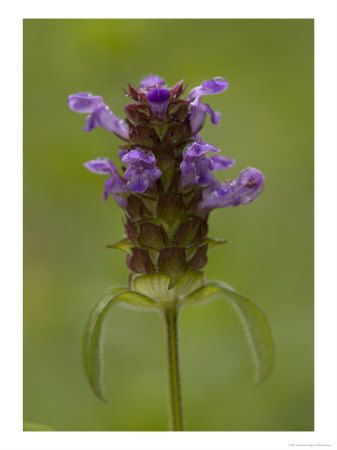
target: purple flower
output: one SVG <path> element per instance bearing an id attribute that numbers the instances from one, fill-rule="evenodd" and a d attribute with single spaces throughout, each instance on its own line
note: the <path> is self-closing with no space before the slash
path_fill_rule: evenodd
<path id="1" fill-rule="evenodd" d="M 125 140 L 129 140 L 129 129 L 122 119 L 116 117 L 104 103 L 102 97 L 98 96 L 94 96 L 89 92 L 85 93 L 80 93 L 68 96 L 68 105 L 71 110 L 78 113 L 90 113 L 86 118 L 87 125 L 84 127 L 84 131 L 89 132 L 93 129 L 99 126 L 104 128 Z"/>
<path id="2" fill-rule="evenodd" d="M 122 156 L 121 160 L 129 165 L 128 169 L 125 172 L 125 177 L 127 181 L 127 186 L 132 193 L 141 193 L 147 190 L 148 188 L 153 189 L 155 184 L 155 181 L 160 178 L 162 173 L 156 165 L 156 158 L 152 153 L 148 152 L 146 153 L 139 149 L 135 149 L 130 151 Z"/>
<path id="3" fill-rule="evenodd" d="M 119 196 L 119 194 L 123 194 L 128 191 L 125 180 L 120 176 L 115 165 L 107 158 L 99 158 L 87 162 L 83 164 L 88 170 L 96 174 L 103 175 L 108 174 L 111 176 L 105 180 L 104 184 L 103 199 L 105 202 L 109 194 L 113 196 L 124 209 L 126 206 L 127 199 Z"/>
<path id="4" fill-rule="evenodd" d="M 202 141 L 198 142 L 195 142 L 189 146 L 187 150 L 183 155 L 183 160 L 180 165 L 181 173 L 181 187 L 183 189 L 192 184 L 196 183 L 201 186 L 206 186 L 215 180 L 212 171 L 230 168 L 235 164 L 234 160 L 217 155 L 210 157 L 210 158 L 204 155 L 208 152 L 217 152 L 221 151 L 214 146 Z"/>
<path id="5" fill-rule="evenodd" d="M 140 86 L 141 88 L 145 88 L 153 86 L 160 86 L 165 85 L 165 81 L 161 78 L 155 75 L 149 75 L 149 76 L 145 78 L 140 82 Z"/>
<path id="6" fill-rule="evenodd" d="M 147 98 L 152 112 L 155 116 L 162 116 L 166 114 L 168 106 L 168 104 L 170 96 L 170 90 L 165 88 L 156 87 L 147 94 Z"/>
<path id="7" fill-rule="evenodd" d="M 206 213 L 213 209 L 222 207 L 235 206 L 242 204 L 247 204 L 251 202 L 263 191 L 264 185 L 264 175 L 257 169 L 249 167 L 241 171 L 237 179 L 235 180 L 227 180 L 223 182 L 219 182 L 215 181 L 208 186 L 203 192 L 202 200 L 198 203 L 197 210 L 198 213 Z"/>
<path id="8" fill-rule="evenodd" d="M 202 85 L 196 87 L 190 92 L 188 96 L 188 100 L 193 100 L 190 105 L 190 113 L 189 122 L 190 120 L 191 133 L 194 134 L 198 132 L 203 125 L 205 121 L 208 112 L 211 116 L 211 120 L 213 124 L 219 124 L 221 117 L 221 113 L 212 110 L 212 108 L 207 104 L 200 101 L 200 98 L 205 95 L 212 95 L 220 93 L 227 89 L 229 84 L 227 80 L 221 77 L 216 77 L 210 80 L 204 81 Z"/>

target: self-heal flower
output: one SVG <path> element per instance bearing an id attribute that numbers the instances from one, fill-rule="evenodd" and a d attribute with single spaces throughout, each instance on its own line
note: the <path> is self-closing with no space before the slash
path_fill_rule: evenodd
<path id="1" fill-rule="evenodd" d="M 146 153 L 139 149 L 134 149 L 123 155 L 121 159 L 124 163 L 128 164 L 129 166 L 125 172 L 125 177 L 127 181 L 127 186 L 130 191 L 134 193 L 144 193 L 148 188 L 153 189 L 155 184 L 155 181 L 161 177 L 162 172 L 156 165 L 156 157 L 150 152 Z"/>
<path id="2" fill-rule="evenodd" d="M 149 76 L 145 78 L 140 82 L 140 86 L 141 88 L 145 88 L 153 86 L 160 86 L 165 85 L 165 81 L 161 78 L 155 75 L 149 75 Z"/>
<path id="3" fill-rule="evenodd" d="M 147 94 L 147 99 L 153 114 L 158 117 L 165 115 L 167 111 L 170 95 L 170 90 L 168 89 L 156 87 Z"/>
<path id="4" fill-rule="evenodd" d="M 129 270 L 128 286 L 111 288 L 92 311 L 83 336 L 83 353 L 86 375 L 93 390 L 100 399 L 105 400 L 102 382 L 100 342 L 105 314 L 117 302 L 140 309 L 160 311 L 166 327 L 171 428 L 176 431 L 183 430 L 183 424 L 180 389 L 177 332 L 178 316 L 182 307 L 221 296 L 232 304 L 238 312 L 249 337 L 256 365 L 256 382 L 261 382 L 267 377 L 272 367 L 273 346 L 266 321 L 260 310 L 245 297 L 221 282 L 205 280 L 203 270 L 207 263 L 207 252 L 209 247 L 226 241 L 213 239 L 208 236 L 208 219 L 210 211 L 216 208 L 234 206 L 250 203 L 263 191 L 264 177 L 260 171 L 250 167 L 242 171 L 235 180 L 217 181 L 213 172 L 231 168 L 236 162 L 232 159 L 219 155 L 220 150 L 213 145 L 204 142 L 198 132 L 203 125 L 207 114 L 211 115 L 212 124 L 219 123 L 221 115 L 201 100 L 203 96 L 221 93 L 229 86 L 224 78 L 218 77 L 205 81 L 191 91 L 187 99 L 182 97 L 186 88 L 183 79 L 169 89 L 162 78 L 151 74 L 140 82 L 140 89 L 129 84 L 126 94 L 130 102 L 125 106 L 126 122 L 116 117 L 104 103 L 102 97 L 84 93 L 72 95 L 68 100 L 69 107 L 76 112 L 88 114 L 85 130 L 89 131 L 99 126 L 105 128 L 126 140 L 119 152 L 123 172 L 119 174 L 115 165 L 108 158 L 99 158 L 85 163 L 85 167 L 91 172 L 105 176 L 103 200 L 112 195 L 124 210 L 125 238 L 106 247 L 125 251 L 126 263 Z"/>
<path id="5" fill-rule="evenodd" d="M 261 171 L 257 169 L 249 167 L 241 171 L 237 179 L 235 180 L 227 180 L 223 182 L 213 181 L 203 192 L 202 200 L 197 204 L 197 213 L 205 213 L 217 208 L 237 206 L 241 204 L 247 204 L 251 202 L 263 191 L 264 185 L 264 177 Z"/>
<path id="6" fill-rule="evenodd" d="M 217 152 L 221 151 L 214 146 L 202 141 L 198 142 L 195 142 L 189 146 L 187 150 L 183 155 L 183 160 L 180 165 L 181 173 L 181 185 L 182 189 L 195 183 L 201 186 L 206 186 L 215 180 L 212 172 L 215 170 L 227 169 L 231 167 L 235 164 L 234 160 L 217 155 L 208 158 L 205 154 L 208 152 Z"/>
<path id="7" fill-rule="evenodd" d="M 222 77 L 216 77 L 210 80 L 204 81 L 202 85 L 196 87 L 190 92 L 188 96 L 188 100 L 194 99 L 191 103 L 190 107 L 189 122 L 190 120 L 191 133 L 194 134 L 198 132 L 204 124 L 206 116 L 208 112 L 211 116 L 211 120 L 213 124 L 219 124 L 221 117 L 221 113 L 212 110 L 212 108 L 207 104 L 200 101 L 201 97 L 205 95 L 212 95 L 220 93 L 227 89 L 229 84 L 227 80 Z"/>
<path id="8" fill-rule="evenodd" d="M 125 180 L 120 176 L 116 167 L 113 162 L 106 158 L 99 158 L 87 162 L 83 164 L 88 170 L 95 174 L 104 175 L 108 174 L 111 176 L 105 180 L 104 184 L 103 199 L 105 202 L 109 194 L 113 196 L 122 207 L 126 207 L 126 198 L 120 197 L 120 194 L 124 194 L 128 191 Z"/>
<path id="9" fill-rule="evenodd" d="M 90 113 L 86 118 L 87 125 L 84 127 L 84 131 L 89 132 L 93 129 L 99 126 L 106 129 L 111 132 L 112 132 L 124 140 L 129 140 L 129 128 L 123 121 L 123 120 L 115 116 L 109 108 L 109 107 L 104 104 L 102 97 L 98 96 L 94 96 L 89 92 L 85 93 L 80 93 L 68 96 L 68 105 L 71 110 L 78 113 Z"/>

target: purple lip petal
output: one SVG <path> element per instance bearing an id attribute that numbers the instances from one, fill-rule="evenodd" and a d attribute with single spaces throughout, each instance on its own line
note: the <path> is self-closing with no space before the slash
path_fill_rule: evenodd
<path id="1" fill-rule="evenodd" d="M 89 92 L 85 93 L 79 93 L 68 96 L 68 104 L 69 108 L 75 112 L 80 113 L 91 113 L 99 106 L 104 103 L 102 97 L 98 96 L 94 96 Z"/>
<path id="2" fill-rule="evenodd" d="M 141 88 L 145 88 L 153 86 L 158 86 L 165 85 L 165 81 L 161 78 L 155 75 L 149 75 L 149 76 L 145 78 L 140 82 L 140 86 Z"/>
<path id="3" fill-rule="evenodd" d="M 131 192 L 136 193 L 142 193 L 146 191 L 149 186 L 149 182 L 148 177 L 144 174 L 138 174 L 134 176 L 127 182 L 127 186 Z"/>

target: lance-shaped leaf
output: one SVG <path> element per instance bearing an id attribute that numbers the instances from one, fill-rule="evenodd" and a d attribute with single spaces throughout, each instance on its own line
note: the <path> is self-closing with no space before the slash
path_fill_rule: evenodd
<path id="1" fill-rule="evenodd" d="M 129 291 L 124 288 L 116 288 L 114 294 L 110 289 L 110 293 L 104 297 L 96 304 L 89 317 L 84 331 L 82 347 L 83 355 L 83 361 L 86 375 L 94 392 L 101 400 L 106 401 L 104 393 L 102 378 L 102 334 L 103 322 L 106 314 L 112 305 L 118 302 L 133 307 L 145 309 L 155 309 L 156 305 L 152 299 L 144 295 L 131 291 Z"/>
<path id="2" fill-rule="evenodd" d="M 231 303 L 237 312 L 240 318 L 247 336 L 253 355 L 255 366 L 255 383 L 259 383 L 265 380 L 272 370 L 273 364 L 273 344 L 269 327 L 264 315 L 258 307 L 245 297 L 235 291 L 225 283 L 219 282 L 210 282 L 196 290 L 185 298 L 182 303 L 188 305 L 212 300 L 216 298 L 222 297 Z"/>
<path id="3" fill-rule="evenodd" d="M 126 238 L 125 238 L 113 244 L 109 244 L 104 247 L 107 248 L 108 248 L 120 250 L 130 255 L 132 254 L 132 250 L 131 250 L 134 245 Z"/>

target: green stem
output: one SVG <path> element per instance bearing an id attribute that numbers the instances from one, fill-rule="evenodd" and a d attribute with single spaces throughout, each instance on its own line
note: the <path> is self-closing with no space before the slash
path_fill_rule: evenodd
<path id="1" fill-rule="evenodd" d="M 170 409 L 170 423 L 172 431 L 183 431 L 182 405 L 180 383 L 179 367 L 178 348 L 177 322 L 178 320 L 178 311 L 175 305 L 173 305 L 166 309 L 164 313 L 165 321 L 166 325 L 167 339 L 168 370 L 169 395 Z"/>

